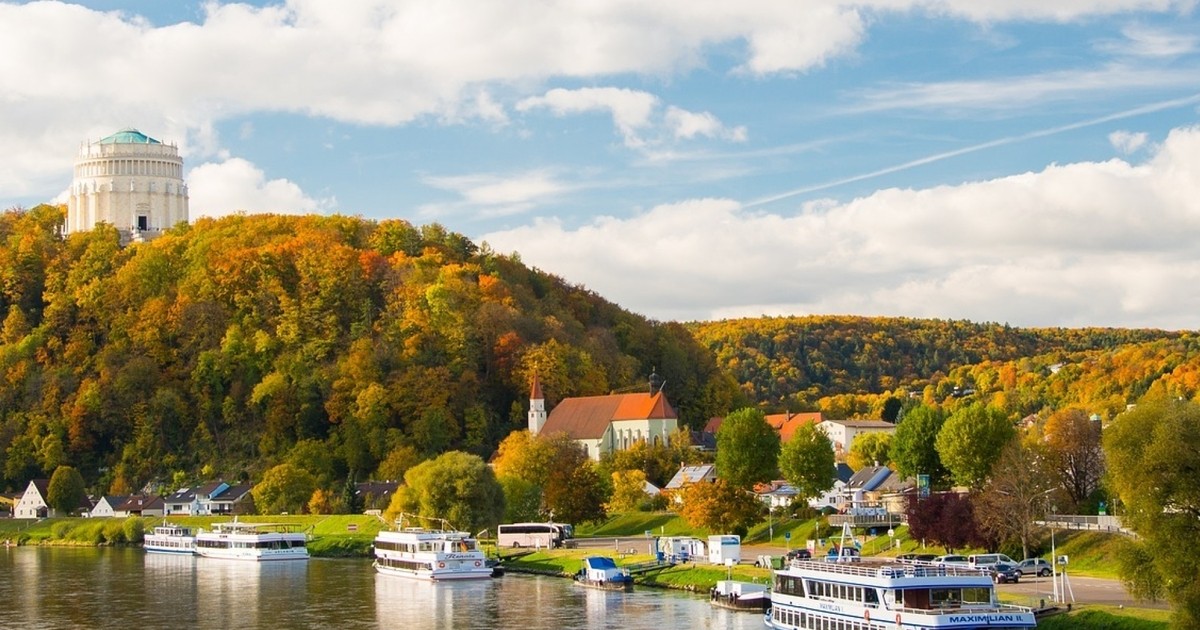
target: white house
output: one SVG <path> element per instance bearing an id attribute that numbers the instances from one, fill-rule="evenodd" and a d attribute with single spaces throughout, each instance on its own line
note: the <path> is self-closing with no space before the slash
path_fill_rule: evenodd
<path id="1" fill-rule="evenodd" d="M 534 435 L 542 434 L 565 433 L 581 447 L 592 460 L 599 461 L 604 454 L 627 449 L 640 440 L 654 444 L 668 444 L 670 435 L 678 429 L 677 415 L 661 390 L 644 393 L 617 394 L 563 399 L 547 415 L 544 397 L 539 379 L 535 374 L 531 388 L 530 410 L 528 414 L 529 432 Z"/>
<path id="2" fill-rule="evenodd" d="M 252 485 L 238 485 L 234 486 L 222 481 L 215 481 L 193 488 L 184 488 L 164 498 L 164 514 L 168 516 L 173 515 L 211 515 L 232 514 L 236 504 L 244 500 L 249 495 Z"/>
<path id="3" fill-rule="evenodd" d="M 119 517 L 128 516 L 128 512 L 122 513 L 119 508 L 128 501 L 129 497 L 121 495 L 105 495 L 100 498 L 92 508 L 88 515 L 93 518 L 106 517 Z"/>
<path id="4" fill-rule="evenodd" d="M 867 433 L 883 433 L 894 434 L 896 428 L 894 424 L 880 420 L 824 420 L 816 425 L 824 431 L 831 441 L 836 454 L 843 456 L 849 452 L 856 437 Z"/>
<path id="5" fill-rule="evenodd" d="M 47 492 L 49 480 L 45 479 L 35 479 L 30 481 L 24 493 L 17 501 L 14 512 L 14 518 L 24 518 L 29 519 L 49 517 L 51 512 L 45 499 Z"/>

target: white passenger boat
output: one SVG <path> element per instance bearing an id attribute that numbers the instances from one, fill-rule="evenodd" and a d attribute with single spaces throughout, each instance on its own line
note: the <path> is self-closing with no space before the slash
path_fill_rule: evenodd
<path id="1" fill-rule="evenodd" d="M 308 560 L 309 554 L 306 546 L 307 536 L 296 524 L 242 523 L 235 521 L 215 524 L 213 531 L 201 531 L 195 535 L 196 553 L 203 557 L 255 561 Z"/>
<path id="2" fill-rule="evenodd" d="M 380 531 L 374 541 L 375 567 L 379 573 L 434 581 L 449 580 L 479 579 L 492 577 L 493 571 L 477 542 L 469 533 L 455 530 L 442 520 L 442 529 L 428 529 L 420 527 L 402 527 L 403 517 L 398 531 Z"/>
<path id="3" fill-rule="evenodd" d="M 145 536 L 143 542 L 143 548 L 148 553 L 158 553 L 184 555 L 193 555 L 195 551 L 195 533 L 192 528 L 165 523 L 163 525 L 154 527 L 153 532 Z"/>
<path id="4" fill-rule="evenodd" d="M 1030 608 L 999 603 L 991 577 L 986 571 L 957 567 L 884 563 L 864 561 L 854 563 L 813 560 L 794 560 L 787 567 L 774 572 L 771 607 L 764 621 L 768 627 L 783 630 L 838 628 L 850 630 L 926 630 L 944 628 L 1024 629 L 1037 627 Z"/>

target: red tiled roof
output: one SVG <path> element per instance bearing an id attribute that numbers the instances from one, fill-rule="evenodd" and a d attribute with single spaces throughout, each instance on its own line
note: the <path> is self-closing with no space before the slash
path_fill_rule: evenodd
<path id="1" fill-rule="evenodd" d="M 676 414 L 664 395 L 660 392 L 652 395 L 647 393 L 622 394 L 564 399 L 550 413 L 541 434 L 566 433 L 571 439 L 599 439 L 613 421 L 655 419 L 677 419 Z"/>
<path id="2" fill-rule="evenodd" d="M 716 434 L 723 422 L 724 418 L 720 417 L 714 417 L 709 419 L 703 429 L 704 433 Z"/>
<path id="3" fill-rule="evenodd" d="M 780 433 L 781 442 L 785 443 L 789 441 L 797 428 L 806 424 L 817 424 L 823 421 L 823 417 L 821 412 L 810 412 L 806 413 L 794 413 L 774 414 L 766 415 L 765 417 L 768 423 Z"/>
<path id="4" fill-rule="evenodd" d="M 533 400 L 542 400 L 544 397 L 538 374 L 535 371 L 532 381 L 530 399 Z"/>

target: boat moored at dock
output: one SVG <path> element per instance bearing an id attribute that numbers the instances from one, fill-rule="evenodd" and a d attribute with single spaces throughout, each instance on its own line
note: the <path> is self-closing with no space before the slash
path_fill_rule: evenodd
<path id="1" fill-rule="evenodd" d="M 144 536 L 143 549 L 148 553 L 156 553 L 186 555 L 195 555 L 195 532 L 192 528 L 165 523 L 163 525 L 154 527 L 152 533 Z"/>
<path id="2" fill-rule="evenodd" d="M 999 603 L 991 576 L 985 571 L 958 567 L 870 562 L 830 562 L 807 560 L 794 560 L 782 569 L 775 571 L 770 610 L 765 619 L 767 627 L 783 630 L 842 628 L 849 630 L 927 630 L 945 628 L 1023 629 L 1037 627 L 1033 613 L 1029 608 Z"/>
<path id="3" fill-rule="evenodd" d="M 397 531 L 381 531 L 374 540 L 375 568 L 379 573 L 435 581 L 491 578 L 498 571 L 488 560 L 470 533 L 453 530 L 443 521 L 443 529 L 428 529 L 420 527 L 401 528 Z"/>
<path id="4" fill-rule="evenodd" d="M 236 521 L 225 523 L 216 523 L 212 531 L 201 531 L 195 535 L 196 554 L 203 557 L 255 561 L 307 560 L 309 556 L 307 548 L 307 536 L 297 525 L 270 523 L 240 523 Z"/>
<path id="5" fill-rule="evenodd" d="M 582 567 L 574 576 L 575 585 L 604 590 L 619 591 L 632 590 L 633 580 L 628 570 L 616 566 L 615 562 L 612 558 L 603 556 L 593 556 L 584 558 Z"/>
<path id="6" fill-rule="evenodd" d="M 770 593 L 767 585 L 754 583 L 729 580 L 723 580 L 717 582 L 710 592 L 710 602 L 712 606 L 732 610 L 759 612 L 765 612 L 770 606 Z"/>

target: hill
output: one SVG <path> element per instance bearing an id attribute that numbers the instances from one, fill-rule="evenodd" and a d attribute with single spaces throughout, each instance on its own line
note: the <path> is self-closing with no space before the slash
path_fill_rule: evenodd
<path id="1" fill-rule="evenodd" d="M 0 214 L 0 373 L 0 460 L 4 486 L 13 489 L 66 463 L 77 466 L 96 491 L 127 492 L 152 482 L 173 483 L 205 477 L 246 478 L 289 458 L 301 461 L 327 486 L 346 476 L 369 477 L 397 449 L 415 458 L 456 447 L 486 456 L 512 429 L 524 427 L 529 378 L 538 370 L 550 405 L 562 397 L 640 386 L 654 369 L 670 384 L 667 393 L 685 423 L 698 424 L 729 407 L 738 390 L 682 325 L 650 321 L 551 275 L 524 266 L 516 256 L 500 256 L 437 224 L 417 227 L 403 220 L 374 221 L 342 216 L 234 216 L 179 226 L 151 242 L 121 248 L 115 228 L 62 236 L 63 207 L 43 206 Z"/>
<path id="2" fill-rule="evenodd" d="M 797 410 L 825 408 L 839 415 L 872 415 L 862 405 L 878 407 L 880 397 L 911 392 L 937 403 L 968 392 L 983 395 L 1016 390 L 1019 384 L 1055 380 L 1063 364 L 1075 366 L 1056 380 L 1066 380 L 1073 375 L 1086 380 L 1108 380 L 1112 375 L 1077 367 L 1091 363 L 1140 363 L 1142 369 L 1159 374 L 1196 355 L 1194 334 L 1154 330 L 1095 328 L 1069 329 L 1060 328 L 1022 329 L 1006 325 L 945 320 L 835 316 L 814 316 L 728 320 L 687 324 L 698 340 L 713 352 L 719 366 L 740 382 L 747 397 L 773 408 Z M 1020 407 L 1025 411 L 1048 405 L 1081 402 L 1078 398 L 1037 395 Z M 1130 403 L 1147 390 L 1150 383 L 1141 378 L 1120 388 Z M 852 398 L 866 394 L 866 402 Z"/>

